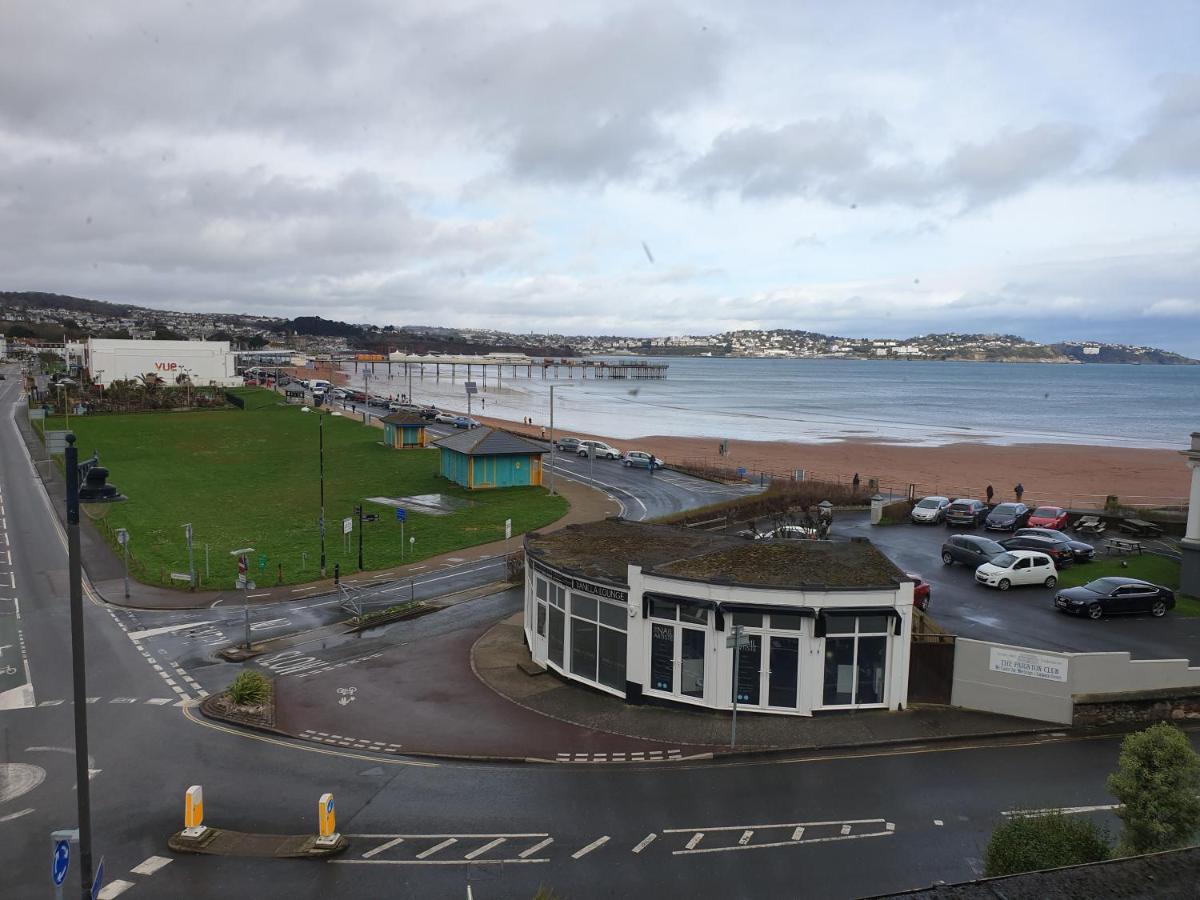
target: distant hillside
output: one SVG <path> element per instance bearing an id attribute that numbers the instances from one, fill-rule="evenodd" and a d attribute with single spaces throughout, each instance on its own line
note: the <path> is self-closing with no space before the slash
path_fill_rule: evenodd
<path id="1" fill-rule="evenodd" d="M 85 312 L 97 315 L 119 317 L 129 316 L 143 308 L 127 304 L 118 304 L 45 292 L 22 292 L 0 291 L 0 306 L 18 309 L 60 308 L 77 312 Z"/>
<path id="2" fill-rule="evenodd" d="M 1200 365 L 1200 360 L 1193 359 L 1168 351 L 1152 348 L 1135 348 L 1113 345 L 1103 345 L 1097 348 L 1099 352 L 1088 354 L 1084 352 L 1085 344 L 1059 343 L 1050 346 L 1057 352 L 1073 360 L 1086 363 L 1152 364 L 1163 365 Z"/>

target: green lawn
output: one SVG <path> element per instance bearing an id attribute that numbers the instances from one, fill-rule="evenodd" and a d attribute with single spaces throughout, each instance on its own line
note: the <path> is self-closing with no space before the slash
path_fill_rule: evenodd
<path id="1" fill-rule="evenodd" d="M 301 412 L 299 407 L 283 405 L 277 394 L 258 389 L 243 393 L 247 409 L 83 417 L 71 417 L 82 458 L 98 450 L 113 482 L 130 500 L 112 507 L 105 526 L 130 530 L 131 572 L 148 583 L 165 583 L 163 573 L 188 571 L 184 523 L 192 522 L 197 570 L 204 577 L 204 552 L 208 544 L 211 576 L 204 578 L 204 587 L 231 587 L 237 571 L 230 550 L 251 546 L 257 549 L 250 573 L 260 586 L 275 584 L 280 563 L 285 583 L 303 582 L 320 576 L 318 421 L 324 419 L 327 570 L 331 576 L 335 561 L 346 575 L 357 569 L 357 520 L 349 552 L 343 549 L 342 521 L 364 497 L 439 493 L 470 500 L 470 506 L 444 517 L 408 512 L 404 538 L 416 537 L 415 555 L 401 557 L 401 528 L 391 507 L 367 503 L 366 511 L 379 513 L 380 521 L 364 525 L 364 562 L 367 569 L 379 569 L 503 538 L 505 518 L 511 518 L 514 534 L 536 529 L 563 516 L 568 503 L 539 487 L 470 492 L 437 476 L 437 450 L 396 451 L 382 446 L 383 431 L 344 417 Z M 267 556 L 265 571 L 259 572 L 257 554 Z M 64 427 L 60 419 L 47 422 L 49 429 Z"/>
<path id="2" fill-rule="evenodd" d="M 1071 566 L 1059 572 L 1059 587 L 1072 587 L 1084 584 L 1098 578 L 1109 576 L 1121 576 L 1143 579 L 1178 591 L 1181 564 L 1172 560 L 1149 554 L 1120 557 L 1097 556 L 1093 563 Z M 1200 617 L 1200 599 L 1176 594 L 1175 614 L 1190 617 Z"/>

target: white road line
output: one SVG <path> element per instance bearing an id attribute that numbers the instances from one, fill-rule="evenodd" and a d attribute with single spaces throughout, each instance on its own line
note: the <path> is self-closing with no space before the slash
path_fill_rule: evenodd
<path id="1" fill-rule="evenodd" d="M 805 826 L 797 826 L 794 830 L 792 834 L 792 840 L 797 841 L 801 840 L 805 831 Z"/>
<path id="2" fill-rule="evenodd" d="M 99 900 L 113 900 L 135 884 L 121 879 L 116 879 L 103 887 L 99 892 L 97 896 Z"/>
<path id="3" fill-rule="evenodd" d="M 470 860 L 482 855 L 500 844 L 504 843 L 505 838 L 496 838 L 485 844 L 475 850 L 465 854 L 464 858 Z"/>
<path id="4" fill-rule="evenodd" d="M 152 637 L 207 625 L 219 620 L 208 620 L 210 621 L 193 622 L 144 630 L 133 632 L 128 632 L 129 638 L 134 641 L 140 641 Z"/>
<path id="5" fill-rule="evenodd" d="M 445 848 L 458 842 L 458 838 L 450 837 L 427 849 L 416 855 L 417 859 L 423 860 Z"/>
<path id="6" fill-rule="evenodd" d="M 171 857 L 151 856 L 135 867 L 130 870 L 137 875 L 151 875 L 159 870 L 173 861 Z"/>
<path id="7" fill-rule="evenodd" d="M 650 833 L 632 849 L 632 853 L 638 854 L 657 838 L 657 833 Z"/>
<path id="8" fill-rule="evenodd" d="M 696 832 L 686 845 L 686 850 L 693 850 L 702 840 L 704 836 L 704 832 Z"/>
<path id="9" fill-rule="evenodd" d="M 27 808 L 22 810 L 2 816 L 0 816 L 0 823 L 14 820 L 35 811 L 33 808 Z"/>
<path id="10" fill-rule="evenodd" d="M 695 828 L 678 828 L 662 829 L 662 833 L 685 833 L 754 830 L 781 828 L 828 826 L 850 824 L 848 825 L 884 824 L 885 820 L 881 818 L 863 820 L 842 820 L 793 823 L 783 823 Z"/>
<path id="11" fill-rule="evenodd" d="M 673 855 L 682 855 L 747 850 L 773 848 L 806 844 L 833 842 L 884 836 L 893 836 L 896 832 L 885 830 L 883 831 L 845 835 L 838 835 L 794 841 L 786 841 L 749 845 L 737 845 L 691 849 L 673 851 Z"/>
<path id="12" fill-rule="evenodd" d="M 1121 804 L 1100 805 L 1022 810 L 1012 810 L 1000 812 L 1003 817 L 1036 817 L 1045 816 L 1056 812 L 1068 815 L 1102 811 L 1109 811 L 1121 808 Z"/>
<path id="13" fill-rule="evenodd" d="M 553 842 L 554 838 L 548 837 L 517 855 L 521 859 L 526 859 Z"/>
<path id="14" fill-rule="evenodd" d="M 610 836 L 602 836 L 573 854 L 572 859 L 578 860 L 585 855 L 602 846 L 610 840 Z"/>
<path id="15" fill-rule="evenodd" d="M 750 840 L 754 833 L 752 830 L 745 830 L 741 836 L 738 841 L 739 845 L 746 845 Z M 848 829 L 848 825 L 846 828 Z"/>
<path id="16" fill-rule="evenodd" d="M 848 824 L 843 824 L 841 827 L 840 832 L 842 835 L 846 835 L 850 834 L 851 830 L 851 826 Z"/>
<path id="17" fill-rule="evenodd" d="M 938 827 L 943 827 L 944 823 L 943 820 L 939 819 L 934 819 L 933 824 Z"/>
<path id="18" fill-rule="evenodd" d="M 367 851 L 362 854 L 362 858 L 370 858 L 391 848 L 403 842 L 405 838 L 397 837 Z"/>

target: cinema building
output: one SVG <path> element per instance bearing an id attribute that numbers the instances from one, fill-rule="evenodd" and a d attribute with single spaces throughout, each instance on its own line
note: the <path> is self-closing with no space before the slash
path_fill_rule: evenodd
<path id="1" fill-rule="evenodd" d="M 165 384 L 176 384 L 188 380 L 195 386 L 237 387 L 244 382 L 236 373 L 235 360 L 228 341 L 198 341 L 100 339 L 88 338 L 84 353 L 84 365 L 94 382 L 106 388 L 114 381 L 156 378 Z"/>
<path id="2" fill-rule="evenodd" d="M 534 661 L 565 677 L 636 704 L 651 699 L 714 709 L 731 709 L 736 689 L 739 710 L 806 716 L 822 711 L 868 708 L 902 709 L 907 703 L 909 648 L 913 622 L 913 581 L 868 541 L 754 541 L 674 527 L 609 520 L 526 536 L 525 637 Z M 743 635 L 735 673 L 734 626 L 742 626 Z"/>

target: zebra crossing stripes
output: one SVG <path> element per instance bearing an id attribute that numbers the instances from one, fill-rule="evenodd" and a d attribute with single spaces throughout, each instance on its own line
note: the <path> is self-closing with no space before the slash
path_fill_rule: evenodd
<path id="1" fill-rule="evenodd" d="M 402 745 L 392 743 L 355 738 L 341 735 L 310 730 L 305 730 L 299 735 L 302 739 L 350 749 L 397 754 L 403 752 Z"/>
<path id="2" fill-rule="evenodd" d="M 635 763 L 669 761 L 681 761 L 685 759 L 681 750 L 673 749 L 661 751 L 637 751 L 598 753 L 573 753 L 563 752 L 557 753 L 554 762 L 559 763 Z"/>

